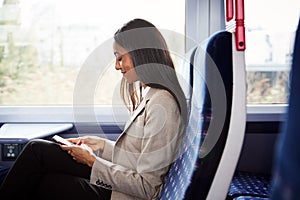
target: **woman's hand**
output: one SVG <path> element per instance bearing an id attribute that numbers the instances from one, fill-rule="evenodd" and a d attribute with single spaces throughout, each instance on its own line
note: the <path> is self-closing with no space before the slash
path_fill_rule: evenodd
<path id="1" fill-rule="evenodd" d="M 60 145 L 62 149 L 68 152 L 73 158 L 76 162 L 88 165 L 90 167 L 92 167 L 96 159 L 96 156 L 92 153 L 94 152 L 90 151 L 82 146 L 78 145 L 69 146 L 65 145 Z"/>
<path id="2" fill-rule="evenodd" d="M 105 145 L 105 141 L 101 138 L 96 136 L 83 136 L 85 137 L 71 138 L 67 140 L 78 145 L 84 144 L 91 148 L 94 152 L 100 150 L 98 151 L 103 151 L 104 145 Z"/>

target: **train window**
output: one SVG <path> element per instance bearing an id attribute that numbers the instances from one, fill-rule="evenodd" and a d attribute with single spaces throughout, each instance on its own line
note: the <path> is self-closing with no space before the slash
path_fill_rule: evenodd
<path id="1" fill-rule="evenodd" d="M 157 0 L 150 1 L 128 0 L 107 1 L 87 0 L 83 2 L 67 0 L 0 0 L 0 110 L 4 120 L 14 121 L 25 114 L 30 113 L 36 116 L 44 116 L 45 112 L 50 112 L 47 106 L 51 106 L 51 112 L 55 113 L 55 119 L 61 115 L 61 106 L 65 108 L 73 105 L 73 95 L 77 77 L 82 65 L 94 49 L 113 36 L 114 32 L 126 22 L 134 18 L 144 18 L 154 23 L 158 28 L 172 31 L 193 38 L 197 41 L 202 41 L 211 33 L 224 28 L 224 15 L 223 2 L 210 0 L 204 1 L 191 0 L 187 1 Z M 278 0 L 267 0 L 263 1 L 255 0 L 245 0 L 246 53 L 247 91 L 248 113 L 269 113 L 267 106 L 277 104 L 286 104 L 288 97 L 288 82 L 294 39 L 294 35 L 299 17 L 299 0 L 290 0 L 288 4 Z M 94 102 L 98 105 L 111 105 L 112 98 L 116 91 L 120 73 L 115 73 L 112 59 L 105 73 L 100 77 L 95 91 Z M 183 52 L 191 46 L 183 39 L 173 38 L 168 35 L 167 40 L 169 46 L 173 46 Z M 180 56 L 174 52 L 173 57 L 180 63 Z M 65 113 L 72 113 L 68 109 Z M 280 109 L 281 114 L 285 109 Z"/>
<path id="2" fill-rule="evenodd" d="M 117 28 L 122 26 L 126 22 L 134 18 L 144 18 L 155 24 L 158 28 L 173 31 L 184 35 L 185 25 L 185 1 L 159 0 L 146 1 L 134 0 L 105 1 L 93 0 L 79 1 L 63 0 L 0 0 L 0 106 L 49 106 L 72 105 L 74 86 L 79 71 L 82 64 L 92 51 L 106 40 L 111 39 Z M 96 104 L 105 105 L 111 104 L 112 95 L 115 90 L 120 74 L 115 72 L 113 59 L 110 64 L 112 67 L 108 69 L 99 81 L 101 87 L 98 94 L 95 98 Z M 177 42 L 180 48 L 184 48 L 184 39 L 181 43 L 171 38 L 168 42 Z"/>
<path id="3" fill-rule="evenodd" d="M 293 48 L 295 31 L 297 27 L 299 16 L 299 9 L 300 5 L 298 0 L 291 0 L 287 2 L 270 0 L 261 1 L 259 0 L 245 0 L 245 14 L 246 36 L 247 41 L 245 54 L 247 73 L 247 100 L 248 104 L 287 104 L 289 87 L 288 84 L 290 67 Z"/>

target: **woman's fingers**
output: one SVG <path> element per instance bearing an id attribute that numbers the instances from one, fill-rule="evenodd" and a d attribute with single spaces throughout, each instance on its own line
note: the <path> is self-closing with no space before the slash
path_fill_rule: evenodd
<path id="1" fill-rule="evenodd" d="M 68 138 L 67 140 L 73 143 L 77 144 L 81 139 L 82 138 L 77 137 L 79 138 Z"/>
<path id="2" fill-rule="evenodd" d="M 74 146 L 60 145 L 60 146 L 62 149 L 63 150 L 67 151 L 69 154 L 74 155 L 82 153 L 83 150 L 87 150 L 83 147 L 79 146 Z"/>
<path id="3" fill-rule="evenodd" d="M 68 154 L 72 155 L 72 154 L 75 150 L 75 146 L 61 145 L 60 144 L 61 149 L 65 151 L 67 151 Z"/>

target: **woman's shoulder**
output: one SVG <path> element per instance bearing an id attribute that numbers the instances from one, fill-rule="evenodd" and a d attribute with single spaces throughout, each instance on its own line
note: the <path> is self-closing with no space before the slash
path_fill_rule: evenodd
<path id="1" fill-rule="evenodd" d="M 148 99 L 146 100 L 150 102 L 147 103 L 154 104 L 164 104 L 170 106 L 176 106 L 177 108 L 177 104 L 176 101 L 174 97 L 170 92 L 165 89 L 153 88 L 151 88 L 148 94 Z"/>
<path id="2" fill-rule="evenodd" d="M 151 88 L 149 92 L 149 99 L 163 98 L 167 98 L 167 99 L 169 98 L 174 99 L 173 95 L 167 90 L 165 89 L 155 88 Z"/>
<path id="3" fill-rule="evenodd" d="M 173 121 L 179 119 L 177 118 L 181 118 L 180 111 L 179 107 L 175 99 L 172 94 L 168 91 L 163 89 L 154 89 L 151 91 L 152 90 L 148 91 L 151 92 L 145 106 L 145 109 L 148 116 L 153 116 L 157 117 L 162 120 L 169 120 Z"/>

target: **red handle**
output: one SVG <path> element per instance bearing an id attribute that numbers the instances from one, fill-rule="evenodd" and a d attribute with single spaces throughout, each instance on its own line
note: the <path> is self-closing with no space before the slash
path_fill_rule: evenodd
<path id="1" fill-rule="evenodd" d="M 236 42 L 236 49 L 240 51 L 241 51 L 245 50 L 246 46 L 245 41 L 245 35 L 244 18 L 244 0 L 236 0 L 235 3 L 235 12 L 236 28 L 235 32 Z"/>
<path id="2" fill-rule="evenodd" d="M 233 0 L 226 0 L 226 21 L 228 22 L 233 19 L 234 9 L 233 4 Z"/>

